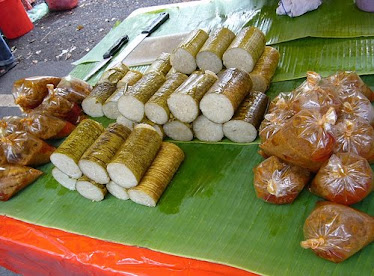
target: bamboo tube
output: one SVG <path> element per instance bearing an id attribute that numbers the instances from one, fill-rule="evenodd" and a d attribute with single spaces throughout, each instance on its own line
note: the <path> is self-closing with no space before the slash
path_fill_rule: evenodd
<path id="1" fill-rule="evenodd" d="M 126 85 L 128 86 L 132 86 L 143 77 L 143 74 L 140 72 L 136 70 L 129 70 L 126 74 L 117 84 L 117 88 L 118 88 L 122 87 Z"/>
<path id="2" fill-rule="evenodd" d="M 197 139 L 202 140 L 200 141 L 214 142 L 221 141 L 224 136 L 222 124 L 215 123 L 206 118 L 204 115 L 200 115 L 193 123 L 193 131 Z"/>
<path id="3" fill-rule="evenodd" d="M 55 180 L 60 184 L 66 188 L 70 190 L 75 190 L 77 179 L 70 177 L 66 174 L 64 173 L 56 167 L 55 166 L 52 170 L 52 175 Z"/>
<path id="4" fill-rule="evenodd" d="M 255 140 L 257 136 L 257 131 L 262 121 L 267 109 L 269 101 L 268 97 L 264 93 L 260 92 L 251 92 L 239 107 L 231 120 L 227 122 L 223 125 L 223 131 L 226 137 L 235 142 L 246 143 L 251 142 Z"/>
<path id="5" fill-rule="evenodd" d="M 119 99 L 118 104 L 118 109 L 122 115 L 131 120 L 136 122 L 140 122 L 144 116 L 144 108 L 145 104 L 161 86 L 165 81 L 165 77 L 161 73 L 157 72 L 152 72 L 143 76 L 138 82 L 125 92 L 123 96 Z"/>
<path id="6" fill-rule="evenodd" d="M 81 176 L 77 181 L 76 185 L 76 189 L 80 195 L 84 197 L 93 201 L 102 201 L 107 193 L 107 189 L 105 185 L 99 184 L 93 181 L 87 177 L 85 176 Z"/>
<path id="7" fill-rule="evenodd" d="M 53 164 L 64 173 L 73 178 L 79 178 L 82 174 L 82 173 L 78 165 L 79 160 L 84 153 L 94 142 L 100 135 L 104 130 L 103 126 L 99 123 L 90 119 L 84 119 L 57 149 L 51 156 L 50 159 Z"/>
<path id="8" fill-rule="evenodd" d="M 229 47 L 226 51 L 223 56 L 223 62 L 226 68 L 237 68 L 248 73 L 252 71 L 256 63 L 262 54 L 264 50 L 266 41 L 265 36 L 260 30 L 254 27 L 247 27 L 243 28 L 232 42 Z"/>
<path id="9" fill-rule="evenodd" d="M 208 70 L 213 72 L 217 74 L 217 73 L 221 71 L 223 67 L 222 60 L 223 55 L 226 50 L 234 39 L 236 35 L 232 31 L 224 27 L 225 28 L 220 28 L 216 30 L 210 35 L 208 39 L 200 50 L 196 57 L 196 62 L 198 67 L 202 70 Z"/>
<path id="10" fill-rule="evenodd" d="M 167 136 L 174 140 L 187 141 L 191 141 L 193 138 L 192 124 L 190 123 L 184 123 L 177 119 L 172 116 L 169 120 L 163 127 L 164 131 L 166 135 Z"/>
<path id="11" fill-rule="evenodd" d="M 181 164 L 184 158 L 184 153 L 179 147 L 174 144 L 166 142 L 163 142 L 159 151 L 159 152 L 138 186 L 128 190 L 128 193 L 131 200 L 139 204 L 151 207 L 155 207 L 161 196 Z"/>
<path id="12" fill-rule="evenodd" d="M 108 192 L 117 198 L 123 200 L 128 200 L 129 198 L 129 196 L 126 188 L 124 188 L 112 181 L 110 181 L 106 186 Z"/>
<path id="13" fill-rule="evenodd" d="M 158 90 L 148 101 L 145 105 L 145 116 L 153 122 L 159 124 L 166 124 L 170 116 L 170 111 L 167 105 L 167 100 L 174 91 L 188 78 L 187 75 L 180 73 L 176 73 L 169 75 L 166 81 Z"/>
<path id="14" fill-rule="evenodd" d="M 100 184 L 105 184 L 109 183 L 110 179 L 106 169 L 107 164 L 109 163 L 117 151 L 125 141 L 130 134 L 131 130 L 120 124 L 114 123 L 108 126 L 108 127 L 96 140 L 85 152 L 81 158 L 78 164 L 83 174 L 92 180 Z"/>
<path id="15" fill-rule="evenodd" d="M 125 188 L 130 188 L 137 185 L 152 162 L 158 151 L 161 145 L 162 140 L 153 127 L 145 124 L 140 124 L 135 126 L 133 131 L 125 142 L 121 147 L 108 165 L 107 170 L 112 180 L 117 184 Z"/>
<path id="16" fill-rule="evenodd" d="M 145 73 L 145 74 L 156 71 L 162 73 L 165 77 L 171 68 L 170 59 L 170 54 L 168 53 L 161 53 L 161 54 L 148 68 Z"/>
<path id="17" fill-rule="evenodd" d="M 170 57 L 170 62 L 173 68 L 174 68 L 179 72 L 186 74 L 190 74 L 195 71 L 197 66 L 195 58 L 200 49 L 208 38 L 209 36 L 204 30 L 198 29 L 191 32 L 184 40 L 173 52 Z"/>
<path id="18" fill-rule="evenodd" d="M 167 100 L 168 107 L 173 115 L 179 120 L 183 122 L 190 123 L 195 120 L 198 116 L 200 112 L 199 108 L 199 104 L 201 100 L 210 87 L 215 83 L 218 78 L 213 72 L 207 71 L 203 74 L 201 71 L 197 71 L 190 75 L 188 79 L 181 84 L 170 96 Z"/>
<path id="19" fill-rule="evenodd" d="M 252 72 L 249 74 L 251 78 L 253 85 L 251 91 L 259 91 L 265 93 L 268 89 L 270 85 L 271 80 L 277 68 L 280 56 L 278 50 L 274 48 L 266 45 L 263 53 L 257 62 Z"/>
<path id="20" fill-rule="evenodd" d="M 121 62 L 116 65 L 116 66 L 111 68 L 108 70 L 104 71 L 103 75 L 101 77 L 98 82 L 98 84 L 103 83 L 109 83 L 114 84 L 116 85 L 126 74 L 129 70 L 129 69 L 126 65 Z"/>
<path id="21" fill-rule="evenodd" d="M 127 84 L 126 86 L 120 86 L 122 87 L 116 89 L 114 93 L 106 100 L 102 107 L 103 114 L 108 118 L 112 119 L 116 119 L 117 117 L 121 115 L 121 114 L 118 109 L 118 101 L 124 94 L 127 90 L 128 88 Z"/>
<path id="22" fill-rule="evenodd" d="M 111 83 L 98 83 L 93 89 L 89 96 L 83 100 L 82 105 L 84 112 L 92 117 L 100 117 L 104 116 L 103 109 L 103 105 L 108 98 L 113 94 L 116 89 L 116 85 Z"/>
<path id="23" fill-rule="evenodd" d="M 219 79 L 209 90 L 204 96 L 200 103 L 200 108 L 203 114 L 210 120 L 216 123 L 224 123 L 230 120 L 234 114 L 235 111 L 239 106 L 242 101 L 248 94 L 252 86 L 252 82 L 248 74 L 245 72 L 235 68 L 230 68 L 221 73 Z"/>

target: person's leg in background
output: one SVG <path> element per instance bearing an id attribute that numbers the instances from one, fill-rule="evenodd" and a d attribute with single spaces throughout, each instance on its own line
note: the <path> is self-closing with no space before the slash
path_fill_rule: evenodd
<path id="1" fill-rule="evenodd" d="M 7 44 L 1 35 L 0 36 L 0 76 L 4 75 L 6 73 L 16 65 L 16 63 L 15 58 Z"/>

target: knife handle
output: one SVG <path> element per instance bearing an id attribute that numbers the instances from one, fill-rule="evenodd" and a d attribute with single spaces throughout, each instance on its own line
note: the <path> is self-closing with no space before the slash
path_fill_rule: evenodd
<path id="1" fill-rule="evenodd" d="M 158 16 L 146 29 L 141 32 L 141 33 L 145 34 L 144 33 L 149 35 L 158 29 L 165 21 L 169 19 L 169 13 L 165 12 L 163 12 L 158 15 Z"/>
<path id="2" fill-rule="evenodd" d="M 128 35 L 126 35 L 116 41 L 106 53 L 104 53 L 103 58 L 106 59 L 112 56 L 125 44 L 129 41 L 129 39 Z"/>

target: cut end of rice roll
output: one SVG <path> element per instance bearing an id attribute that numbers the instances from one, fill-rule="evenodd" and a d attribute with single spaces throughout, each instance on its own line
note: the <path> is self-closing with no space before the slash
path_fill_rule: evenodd
<path id="1" fill-rule="evenodd" d="M 135 122 L 127 118 L 122 115 L 119 115 L 116 120 L 117 123 L 129 128 L 131 130 L 133 130 L 135 123 Z"/>
<path id="2" fill-rule="evenodd" d="M 177 48 L 174 52 L 171 58 L 171 62 L 173 66 L 174 69 L 179 72 L 186 74 L 190 74 L 195 71 L 197 66 L 195 58 L 191 53 L 186 50 L 181 48 Z"/>
<path id="3" fill-rule="evenodd" d="M 241 120 L 232 120 L 228 122 L 226 122 L 223 126 L 223 131 L 225 136 L 229 139 L 234 142 L 243 143 L 247 143 L 251 142 L 255 140 L 257 136 L 257 131 L 255 127 L 251 124 Z"/>
<path id="4" fill-rule="evenodd" d="M 237 68 L 248 73 L 252 71 L 255 65 L 255 62 L 250 53 L 249 54 L 246 50 L 239 48 L 234 48 L 226 51 L 223 57 L 223 61 L 226 68 Z"/>
<path id="5" fill-rule="evenodd" d="M 149 195 L 145 192 L 141 190 L 129 189 L 128 192 L 129 198 L 134 202 L 138 204 L 139 204 L 150 207 L 155 207 L 157 202 Z"/>
<path id="6" fill-rule="evenodd" d="M 112 180 L 118 185 L 124 188 L 129 188 L 134 187 L 138 184 L 138 180 L 137 180 L 135 175 L 125 164 L 119 163 L 112 163 L 108 164 L 107 169 L 109 173 Z M 122 181 L 125 179 L 127 181 Z"/>
<path id="7" fill-rule="evenodd" d="M 67 175 L 57 168 L 56 167 L 52 169 L 52 175 L 57 182 L 66 188 L 70 190 L 75 190 L 76 188 L 76 184 L 77 180 L 76 178 L 72 178 Z"/>
<path id="8" fill-rule="evenodd" d="M 144 115 L 144 103 L 139 100 L 135 97 L 130 95 L 124 95 L 119 99 L 118 104 L 118 109 L 120 113 L 128 119 L 136 122 L 140 122 L 143 119 Z"/>
<path id="9" fill-rule="evenodd" d="M 202 51 L 197 54 L 196 61 L 198 67 L 203 70 L 208 70 L 217 73 L 221 71 L 223 67 L 222 61 L 215 53 L 208 51 Z"/>
<path id="10" fill-rule="evenodd" d="M 50 157 L 51 162 L 62 172 L 72 178 L 78 178 L 82 176 L 82 172 L 76 162 L 69 156 L 65 154 L 54 152 Z"/>
<path id="11" fill-rule="evenodd" d="M 200 103 L 200 108 L 203 113 L 207 118 L 216 123 L 225 123 L 231 119 L 235 111 L 230 100 L 223 94 L 218 94 L 212 93 L 204 96 Z"/>
<path id="12" fill-rule="evenodd" d="M 175 93 L 173 93 L 167 101 L 168 105 L 169 108 L 172 114 L 179 120 L 183 122 L 189 123 L 195 120 L 199 114 L 199 110 L 198 105 L 195 99 L 190 95 Z"/>
<path id="13" fill-rule="evenodd" d="M 88 115 L 92 117 L 100 117 L 104 116 L 102 103 L 98 102 L 96 98 L 94 97 L 88 97 L 83 100 L 82 105 L 83 111 Z"/>
<path id="14" fill-rule="evenodd" d="M 165 135 L 164 132 L 162 125 L 159 125 L 153 122 L 146 118 L 144 118 L 140 124 L 145 124 L 150 126 L 153 127 L 154 130 L 160 135 L 161 139 L 163 139 Z"/>
<path id="15" fill-rule="evenodd" d="M 193 138 L 193 134 L 192 129 L 190 124 L 184 123 L 178 120 L 171 120 L 163 126 L 164 131 L 166 135 L 167 136 L 174 140 L 185 141 L 191 141 Z"/>
<path id="16" fill-rule="evenodd" d="M 90 200 L 95 201 L 99 201 L 103 200 L 107 192 L 105 185 L 99 184 L 91 180 L 86 177 L 82 177 L 77 180 L 76 187 L 76 189 L 80 195 L 81 194 L 84 197 Z"/>
<path id="17" fill-rule="evenodd" d="M 204 115 L 200 115 L 193 123 L 193 131 L 195 135 L 199 140 L 204 141 L 214 142 L 222 140 L 224 136 L 222 124 L 215 123 L 206 118 Z"/>
<path id="18" fill-rule="evenodd" d="M 149 120 L 150 119 L 153 122 L 157 124 L 164 124 L 168 121 L 169 117 L 169 115 L 163 107 L 158 104 L 154 103 L 146 103 L 145 108 L 145 114 Z"/>
<path id="19" fill-rule="evenodd" d="M 111 101 L 113 102 L 107 102 L 103 105 L 102 109 L 103 113 L 106 117 L 111 119 L 115 119 L 119 116 L 121 115 L 121 114 L 118 109 L 118 102 L 117 102 Z"/>
<path id="20" fill-rule="evenodd" d="M 108 174 L 105 168 L 104 168 L 94 161 L 83 159 L 79 161 L 79 166 L 83 174 L 85 175 L 94 181 L 100 184 L 105 184 L 109 183 L 110 179 Z"/>
<path id="21" fill-rule="evenodd" d="M 127 200 L 129 199 L 129 195 L 126 189 L 127 188 L 124 188 L 112 181 L 110 181 L 106 186 L 108 192 L 117 198 L 123 200 Z"/>

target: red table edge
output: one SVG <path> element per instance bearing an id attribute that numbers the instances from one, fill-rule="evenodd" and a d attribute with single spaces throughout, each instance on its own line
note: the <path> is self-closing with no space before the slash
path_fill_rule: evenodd
<path id="1" fill-rule="evenodd" d="M 72 275 L 76 274 L 83 275 L 112 275 L 116 274 L 129 275 L 197 275 L 207 276 L 228 275 L 249 276 L 258 275 L 244 270 L 225 265 L 167 254 L 144 248 L 124 245 L 75 234 L 52 228 L 35 225 L 5 216 L 0 216 L 0 265 L 12 271 L 26 275 Z"/>

